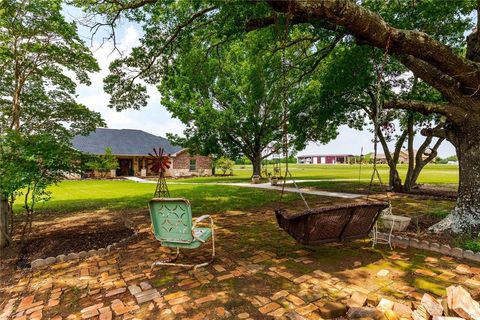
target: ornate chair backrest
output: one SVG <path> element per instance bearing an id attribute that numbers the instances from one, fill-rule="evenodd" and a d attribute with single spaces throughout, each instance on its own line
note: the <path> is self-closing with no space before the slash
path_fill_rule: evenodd
<path id="1" fill-rule="evenodd" d="M 149 201 L 149 209 L 155 237 L 160 241 L 187 243 L 194 241 L 191 231 L 192 227 L 192 214 L 190 204 L 188 200 L 181 198 L 155 198 Z"/>

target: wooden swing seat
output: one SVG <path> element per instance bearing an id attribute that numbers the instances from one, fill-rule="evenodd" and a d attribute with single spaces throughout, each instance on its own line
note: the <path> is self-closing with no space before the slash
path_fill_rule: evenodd
<path id="1" fill-rule="evenodd" d="M 296 213 L 290 213 L 285 210 L 280 209 L 275 211 L 278 224 L 283 229 L 299 242 L 308 245 L 313 245 L 332 242 L 342 242 L 367 237 L 383 210 L 389 207 L 388 203 L 384 202 L 356 202 L 327 206 Z"/>

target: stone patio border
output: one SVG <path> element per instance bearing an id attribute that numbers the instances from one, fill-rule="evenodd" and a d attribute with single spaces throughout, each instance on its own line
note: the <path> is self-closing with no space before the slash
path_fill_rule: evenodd
<path id="1" fill-rule="evenodd" d="M 138 237 L 139 233 L 134 227 L 133 222 L 127 220 L 126 226 L 134 231 L 132 235 L 111 244 L 107 246 L 98 249 L 94 249 L 87 251 L 73 252 L 66 255 L 65 254 L 61 254 L 55 257 L 40 258 L 30 262 L 30 270 L 37 269 L 48 266 L 54 264 L 78 259 L 82 259 L 90 257 L 96 255 L 102 255 L 115 249 L 132 241 Z"/>
<path id="2" fill-rule="evenodd" d="M 438 253 L 460 259 L 464 259 L 476 262 L 480 262 L 480 252 L 475 253 L 470 250 L 464 250 L 461 248 L 455 247 L 453 248 L 448 245 L 441 245 L 435 242 L 430 242 L 426 240 L 422 240 L 394 235 L 391 236 L 392 243 L 406 248 L 408 247 Z M 57 263 L 78 259 L 82 259 L 96 255 L 102 255 L 134 240 L 140 234 L 135 229 L 133 234 L 119 241 L 109 245 L 104 248 L 94 249 L 88 251 L 81 251 L 77 253 L 70 253 L 67 255 L 62 254 L 55 257 L 50 257 L 37 259 L 31 262 L 31 269 L 36 269 L 48 266 Z M 382 237 L 388 237 L 388 233 L 378 233 Z"/>
<path id="3" fill-rule="evenodd" d="M 464 250 L 461 248 L 455 247 L 453 248 L 448 245 L 441 245 L 435 242 L 430 242 L 426 240 L 420 240 L 415 238 L 411 238 L 393 235 L 392 235 L 391 239 L 393 244 L 399 245 L 403 247 L 409 247 L 438 253 L 460 259 L 464 259 L 476 262 L 480 262 L 480 252 L 475 253 L 470 250 Z M 384 233 L 380 233 L 380 236 L 388 238 L 388 234 Z"/>

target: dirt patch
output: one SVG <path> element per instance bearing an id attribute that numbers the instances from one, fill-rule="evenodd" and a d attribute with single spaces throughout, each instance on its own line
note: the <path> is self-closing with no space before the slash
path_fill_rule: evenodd
<path id="1" fill-rule="evenodd" d="M 406 232 L 412 233 L 416 233 L 414 234 L 425 232 L 427 229 L 441 220 L 441 219 L 442 218 L 429 215 L 420 215 L 422 216 L 413 217 L 408 227 L 407 228 Z"/>
<path id="2" fill-rule="evenodd" d="M 54 257 L 63 254 L 67 255 L 70 253 L 102 248 L 119 241 L 132 235 L 135 231 L 126 225 L 127 221 L 134 221 L 143 220 L 146 215 L 145 210 L 111 212 L 104 210 L 80 212 L 61 215 L 48 213 L 44 214 L 38 214 L 34 221 L 31 234 L 24 245 L 20 244 L 21 222 L 21 217 L 17 217 L 17 227 L 14 237 L 15 245 L 9 251 L 4 253 L 0 262 L 0 273 L 7 273 L 16 268 L 28 268 L 31 261 L 41 258 Z"/>
<path id="3" fill-rule="evenodd" d="M 118 224 L 114 225 L 91 227 L 87 229 L 78 229 L 58 230 L 47 235 L 36 237 L 29 240 L 22 250 L 20 260 L 24 262 L 29 262 L 39 258 L 54 257 L 61 254 L 68 254 L 74 252 L 86 251 L 94 249 L 98 249 L 119 241 L 133 234 L 133 230 L 122 225 Z"/>
<path id="4" fill-rule="evenodd" d="M 454 200 L 458 197 L 458 193 L 455 188 L 457 186 L 448 186 L 428 185 L 420 185 L 406 193 L 406 194 L 417 195 L 427 196 Z"/>

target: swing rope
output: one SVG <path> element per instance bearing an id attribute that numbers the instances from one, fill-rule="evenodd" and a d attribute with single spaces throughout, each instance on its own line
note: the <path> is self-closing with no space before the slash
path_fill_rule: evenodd
<path id="1" fill-rule="evenodd" d="M 292 175 L 289 169 L 289 152 L 288 148 L 289 144 L 288 133 L 288 123 L 289 125 L 288 116 L 288 95 L 287 93 L 288 87 L 286 74 L 287 70 L 286 48 L 287 42 L 289 29 L 290 11 L 290 1 L 289 5 L 285 19 L 284 36 L 282 37 L 282 41 L 281 45 L 282 47 L 281 68 L 283 87 L 283 132 L 283 152 L 285 160 L 285 174 L 283 178 L 283 181 L 280 198 L 280 202 L 282 202 L 285 189 L 286 182 L 288 176 L 291 179 L 297 191 L 304 203 L 307 209 L 311 210 L 309 205 L 300 189 Z"/>
<path id="2" fill-rule="evenodd" d="M 389 30 L 386 44 L 382 63 L 380 69 L 376 70 L 377 75 L 376 84 L 376 92 L 375 103 L 372 120 L 374 127 L 374 148 L 373 171 L 370 180 L 367 196 L 367 200 L 368 200 L 372 192 L 373 181 L 376 175 L 382 189 L 384 185 L 377 166 L 378 146 L 378 133 L 379 127 L 378 123 L 379 119 L 379 115 L 382 110 L 381 95 L 382 83 L 383 75 L 388 56 L 388 52 L 391 42 L 391 30 Z M 386 197 L 391 208 L 391 204 L 389 196 L 387 191 Z M 372 59 L 376 60 L 374 54 Z"/>

